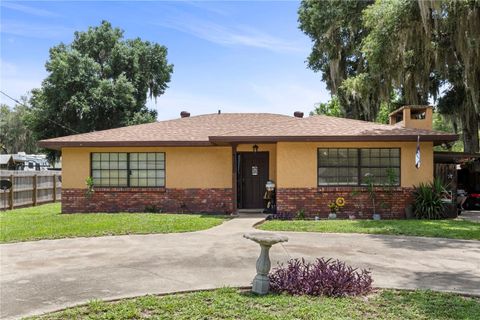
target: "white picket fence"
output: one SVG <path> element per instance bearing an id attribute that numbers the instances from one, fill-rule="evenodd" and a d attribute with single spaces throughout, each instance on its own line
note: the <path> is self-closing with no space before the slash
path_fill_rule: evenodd
<path id="1" fill-rule="evenodd" d="M 12 182 L 12 188 L 6 191 L 0 190 L 0 208 L 1 210 L 32 206 L 44 203 L 59 201 L 61 198 L 61 171 L 14 171 L 0 170 L 0 180 L 8 180 Z"/>

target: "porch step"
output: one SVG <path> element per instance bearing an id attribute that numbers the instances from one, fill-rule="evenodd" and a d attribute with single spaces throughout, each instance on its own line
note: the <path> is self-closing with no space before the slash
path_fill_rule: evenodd
<path id="1" fill-rule="evenodd" d="M 238 209 L 238 213 L 241 214 L 256 214 L 263 213 L 264 208 L 259 208 L 261 209 Z"/>

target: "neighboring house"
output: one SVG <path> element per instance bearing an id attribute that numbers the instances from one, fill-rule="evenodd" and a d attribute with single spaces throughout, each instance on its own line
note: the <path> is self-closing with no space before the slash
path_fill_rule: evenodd
<path id="1" fill-rule="evenodd" d="M 15 170 L 24 170 L 25 164 L 25 160 L 24 153 L 18 152 L 20 153 L 14 154 L 12 154 L 12 157 L 15 164 Z"/>
<path id="2" fill-rule="evenodd" d="M 45 155 L 41 154 L 27 154 L 24 152 L 19 152 L 16 154 L 5 154 L 1 155 L 0 162 L 0 168 L 3 169 L 25 171 L 45 171 L 49 169 L 50 165 Z M 8 164 L 6 163 L 8 158 Z"/>
<path id="3" fill-rule="evenodd" d="M 0 169 L 7 170 L 14 170 L 15 166 L 15 164 L 12 155 L 8 154 L 0 154 Z"/>
<path id="4" fill-rule="evenodd" d="M 52 167 L 48 161 L 46 155 L 42 154 L 28 154 L 22 153 L 23 158 L 25 162 L 24 163 L 23 171 L 46 171 L 50 169 Z"/>
<path id="5" fill-rule="evenodd" d="M 265 184 L 269 178 L 277 183 L 277 212 L 294 212 L 303 209 L 310 215 L 328 216 L 327 204 L 338 196 L 345 196 L 347 203 L 342 214 L 361 210 L 364 217 L 371 217 L 370 201 L 362 182 L 366 173 L 372 174 L 377 184 L 386 183 L 388 168 L 393 171 L 396 182 L 393 199 L 382 198 L 392 204 L 391 210 L 382 210 L 384 218 L 405 217 L 404 208 L 411 200 L 412 186 L 433 180 L 433 145 L 456 140 L 456 135 L 432 131 L 432 107 L 404 107 L 391 114 L 392 126 L 362 121 L 324 116 L 303 117 L 302 113 L 296 112 L 294 117 L 282 115 L 260 113 L 212 114 L 192 116 L 186 111 L 178 119 L 69 136 L 40 141 L 40 147 L 62 150 L 62 213 L 93 212 L 144 211 L 145 207 L 154 205 L 168 212 L 232 212 L 238 209 L 255 209 L 264 207 Z M 87 197 L 85 179 L 93 176 L 95 192 Z M 419 168 L 414 167 L 418 137 L 420 141 L 421 164 Z M 352 191 L 358 191 L 359 195 L 352 197 Z M 363 203 L 365 207 L 357 207 Z"/>

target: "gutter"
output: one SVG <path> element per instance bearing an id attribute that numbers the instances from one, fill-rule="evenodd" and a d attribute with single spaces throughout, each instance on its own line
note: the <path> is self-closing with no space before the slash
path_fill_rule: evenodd
<path id="1" fill-rule="evenodd" d="M 213 144 L 208 141 L 82 141 L 56 141 L 42 140 L 37 143 L 39 147 L 48 149 L 59 150 L 65 147 L 157 147 L 161 146 L 166 147 L 197 146 L 210 146 Z"/>
<path id="2" fill-rule="evenodd" d="M 418 135 L 356 135 L 354 136 L 210 136 L 208 141 L 113 141 L 60 141 L 42 140 L 38 142 L 38 146 L 44 148 L 58 150 L 65 147 L 179 147 L 186 146 L 190 147 L 209 146 L 221 144 L 238 143 L 250 143 L 254 142 L 259 143 L 294 142 L 337 142 L 376 141 L 389 141 L 394 142 L 417 141 Z M 420 140 L 424 141 L 432 142 L 436 145 L 446 142 L 455 141 L 459 139 L 459 135 L 449 134 L 443 135 L 420 135 Z"/>
<path id="3" fill-rule="evenodd" d="M 354 136 L 210 136 L 209 139 L 212 143 L 223 142 L 239 143 L 246 142 L 344 142 L 367 141 L 393 141 L 397 142 L 410 141 L 417 141 L 418 135 L 368 135 L 370 136 L 362 135 L 356 135 Z M 443 135 L 420 135 L 420 141 L 425 142 L 425 141 L 441 143 L 446 142 L 455 141 L 459 139 L 459 135 L 449 134 Z"/>

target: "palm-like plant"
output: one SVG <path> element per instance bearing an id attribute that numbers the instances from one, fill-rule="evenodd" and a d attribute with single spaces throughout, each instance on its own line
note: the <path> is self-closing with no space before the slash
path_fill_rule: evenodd
<path id="1" fill-rule="evenodd" d="M 442 200 L 442 195 L 445 189 L 442 183 L 439 179 L 435 179 L 434 181 L 428 184 L 422 183 L 415 188 L 414 194 L 414 198 L 413 209 L 415 216 L 419 219 L 438 219 L 445 218 L 445 206 Z"/>

